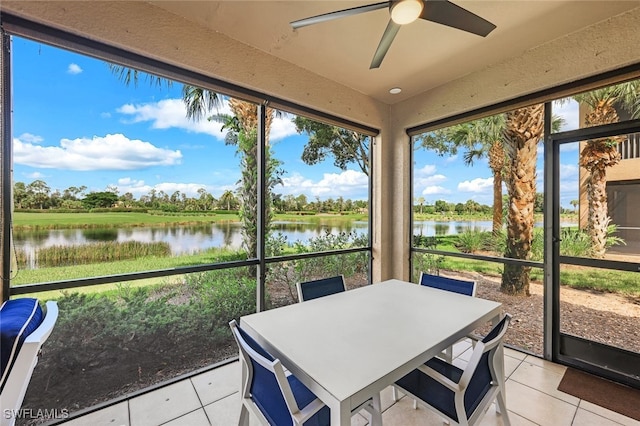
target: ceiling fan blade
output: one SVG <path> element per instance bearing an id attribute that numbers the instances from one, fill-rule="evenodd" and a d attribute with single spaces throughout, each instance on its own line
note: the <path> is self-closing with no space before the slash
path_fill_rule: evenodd
<path id="1" fill-rule="evenodd" d="M 291 26 L 295 29 L 314 24 L 345 17 L 389 7 L 389 1 L 379 3 L 351 8 L 332 12 L 311 17 L 291 22 Z"/>
<path id="2" fill-rule="evenodd" d="M 399 30 L 401 25 L 397 24 L 390 19 L 389 22 L 384 32 L 381 40 L 374 55 L 372 62 L 370 66 L 370 69 L 378 68 L 381 64 L 384 58 Z"/>
<path id="3" fill-rule="evenodd" d="M 496 28 L 496 25 L 461 7 L 454 4 L 447 0 L 423 0 L 424 6 L 420 18 L 458 29 L 485 37 Z"/>

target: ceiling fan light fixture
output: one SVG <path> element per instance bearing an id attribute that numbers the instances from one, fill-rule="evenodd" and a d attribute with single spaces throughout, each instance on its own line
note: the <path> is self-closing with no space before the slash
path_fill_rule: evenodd
<path id="1" fill-rule="evenodd" d="M 392 2 L 390 9 L 391 19 L 397 24 L 402 25 L 410 23 L 416 20 L 422 12 L 423 6 L 422 0 L 401 0 Z"/>

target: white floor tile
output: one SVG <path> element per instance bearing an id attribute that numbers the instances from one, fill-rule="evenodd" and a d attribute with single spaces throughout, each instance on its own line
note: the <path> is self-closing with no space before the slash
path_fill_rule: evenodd
<path id="1" fill-rule="evenodd" d="M 506 347 L 505 346 L 504 351 L 505 356 L 507 356 L 521 360 L 524 360 L 528 355 L 522 352 L 518 351 Z"/>
<path id="2" fill-rule="evenodd" d="M 224 426 L 237 424 L 240 408 L 240 376 L 239 363 L 235 362 L 214 370 L 98 411 L 65 423 L 71 426 L 205 426 L 209 425 Z M 557 387 L 567 367 L 505 348 L 505 371 L 507 375 L 507 405 L 512 426 L 607 426 L 611 425 L 640 426 L 640 422 L 558 391 Z M 413 399 L 403 396 L 397 403 L 393 403 L 391 387 L 387 387 L 381 394 L 384 426 L 442 425 L 442 418 L 428 409 L 421 407 L 413 409 Z M 503 426 L 503 417 L 495 412 L 494 403 L 481 420 L 480 426 Z M 352 417 L 351 426 L 368 426 L 368 414 L 361 412 Z M 466 364 L 465 355 L 472 352 L 467 350 L 453 362 L 463 368 Z M 257 419 L 250 415 L 250 426 L 259 426 Z"/>
<path id="3" fill-rule="evenodd" d="M 102 409 L 73 420 L 63 423 L 67 426 L 84 426 L 88 425 L 103 426 L 129 426 L 129 414 L 128 401 L 124 401 L 122 402 Z"/>
<path id="4" fill-rule="evenodd" d="M 573 396 L 558 390 L 557 388 L 563 376 L 562 372 L 557 374 L 556 370 L 546 369 L 540 366 L 529 363 L 526 358 L 517 369 L 510 375 L 509 379 L 520 383 L 538 390 L 557 398 L 577 406 L 580 400 Z"/>
<path id="5" fill-rule="evenodd" d="M 216 426 L 237 425 L 238 423 L 241 407 L 240 393 L 238 392 L 215 402 L 204 407 L 206 413 L 212 425 Z M 259 426 L 259 422 L 254 416 L 250 415 L 250 426 Z"/>
<path id="6" fill-rule="evenodd" d="M 404 397 L 383 413 L 383 424 L 386 426 L 399 426 L 422 425 L 442 425 L 442 418 L 433 412 L 422 407 L 418 407 L 418 409 L 413 409 L 413 400 L 409 398 Z"/>
<path id="7" fill-rule="evenodd" d="M 188 379 L 159 389 L 153 392 L 136 397 L 130 400 L 130 412 L 131 426 L 156 426 L 177 418 L 194 410 L 201 408 L 201 404 L 190 380 Z"/>
<path id="8" fill-rule="evenodd" d="M 504 370 L 505 378 L 509 378 L 522 362 L 522 360 L 518 359 L 508 356 L 507 357 L 505 353 L 504 360 Z"/>
<path id="9" fill-rule="evenodd" d="M 495 408 L 495 404 L 492 404 L 484 416 L 478 426 L 504 426 L 503 416 L 498 414 Z M 510 420 L 511 426 L 536 426 L 536 424 L 520 416 L 513 412 L 509 411 L 508 415 Z"/>
<path id="10" fill-rule="evenodd" d="M 619 426 L 619 423 L 613 421 L 600 416 L 594 413 L 579 408 L 574 419 L 573 425 L 578 426 Z"/>
<path id="11" fill-rule="evenodd" d="M 203 408 L 197 410 L 190 413 L 186 414 L 163 425 L 164 426 L 210 426 L 211 424 L 208 419 Z"/>
<path id="12" fill-rule="evenodd" d="M 553 363 L 542 358 L 537 357 L 529 355 L 523 361 L 546 369 L 556 373 L 557 374 L 564 374 L 567 368 L 567 367 L 562 365 Z"/>
<path id="13" fill-rule="evenodd" d="M 612 420 L 617 423 L 622 425 L 629 426 L 640 426 L 640 421 L 624 416 L 618 413 L 594 404 L 584 400 L 580 400 L 579 408 L 596 414 L 607 419 Z"/>
<path id="14" fill-rule="evenodd" d="M 506 394 L 507 406 L 509 410 L 526 419 L 535 423 L 545 426 L 571 426 L 577 407 L 571 404 L 553 397 L 545 393 L 511 380 L 506 381 Z"/>
<path id="15" fill-rule="evenodd" d="M 224 398 L 234 393 L 239 392 L 241 385 L 241 371 L 239 362 L 234 362 L 223 366 L 191 378 L 191 381 L 200 399 L 203 406 L 205 406 L 220 399 Z"/>

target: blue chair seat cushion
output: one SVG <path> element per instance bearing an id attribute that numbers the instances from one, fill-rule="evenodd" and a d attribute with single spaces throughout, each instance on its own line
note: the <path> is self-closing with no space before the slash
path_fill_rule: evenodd
<path id="1" fill-rule="evenodd" d="M 302 409 L 308 405 L 318 397 L 294 376 L 291 375 L 287 378 L 289 383 L 298 407 Z M 325 406 L 321 409 L 304 423 L 305 426 L 330 426 L 330 411 L 329 407 Z"/>
<path id="2" fill-rule="evenodd" d="M 22 298 L 5 301 L 0 308 L 0 366 L 1 372 L 0 391 L 3 389 L 8 377 L 10 371 L 26 338 L 41 324 L 44 318 L 43 312 L 37 300 L 32 298 Z"/>
<path id="3" fill-rule="evenodd" d="M 400 386 L 457 422 L 458 420 L 455 408 L 455 394 L 450 390 L 418 369 L 411 372 L 396 382 Z M 437 358 L 433 358 L 424 364 L 447 377 L 454 382 L 458 383 L 463 373 L 462 370 Z"/>

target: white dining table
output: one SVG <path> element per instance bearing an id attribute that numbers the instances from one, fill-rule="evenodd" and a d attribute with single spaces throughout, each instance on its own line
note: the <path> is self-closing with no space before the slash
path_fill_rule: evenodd
<path id="1" fill-rule="evenodd" d="M 487 322 L 497 322 L 501 317 L 501 303 L 467 296 L 393 279 L 352 290 L 241 317 L 241 327 L 262 345 L 331 409 L 331 425 L 351 425 L 351 411 L 408 373 Z M 504 384 L 504 368 L 497 372 Z"/>

